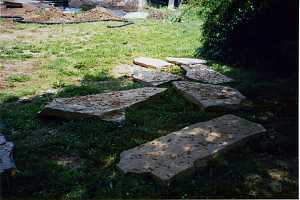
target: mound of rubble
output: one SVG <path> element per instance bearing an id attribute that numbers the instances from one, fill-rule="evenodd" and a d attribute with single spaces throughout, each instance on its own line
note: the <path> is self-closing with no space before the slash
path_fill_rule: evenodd
<path id="1" fill-rule="evenodd" d="M 29 12 L 24 15 L 24 19 L 27 21 L 38 22 L 57 23 L 76 22 L 87 21 L 108 20 L 120 20 L 122 19 L 112 14 L 111 12 L 104 8 L 100 7 L 95 8 L 85 12 L 77 13 L 74 14 L 70 13 L 63 13 L 60 9 L 53 7 L 51 7 L 47 9 L 42 9 L 34 10 L 31 12 Z"/>
<path id="2" fill-rule="evenodd" d="M 45 8 L 43 7 L 38 7 L 31 5 L 24 5 L 23 8 L 15 8 L 11 9 L 3 6 L 0 7 L 1 11 L 1 16 L 19 16 L 25 19 L 24 21 L 32 22 L 49 23 L 68 23 L 87 22 L 91 21 L 112 20 L 121 20 L 121 18 L 115 15 L 107 9 L 101 7 L 97 7 L 93 9 L 84 12 L 74 13 L 64 13 L 61 9 L 51 6 Z"/>

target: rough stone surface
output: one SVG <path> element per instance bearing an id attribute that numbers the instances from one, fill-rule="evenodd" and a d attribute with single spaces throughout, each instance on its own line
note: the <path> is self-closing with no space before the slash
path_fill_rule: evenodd
<path id="1" fill-rule="evenodd" d="M 183 176 L 187 174 L 186 172 L 197 166 L 203 165 L 214 154 L 222 150 L 225 150 L 244 139 L 256 134 L 261 133 L 265 131 L 264 127 L 258 124 L 246 120 L 233 115 L 224 115 L 224 116 L 205 122 L 201 122 L 187 127 L 159 138 L 147 143 L 121 153 L 118 167 L 125 173 L 149 173 L 164 183 L 168 183 L 179 175 Z"/>
<path id="2" fill-rule="evenodd" d="M 241 103 L 241 101 L 245 99 L 245 97 L 237 90 L 233 88 L 226 86 L 199 83 L 195 82 L 183 81 L 177 81 L 173 82 L 173 84 L 177 90 L 179 90 L 184 96 L 184 97 L 193 102 L 197 104 L 203 108 L 214 107 L 218 106 L 219 107 L 224 107 L 233 108 L 237 106 Z"/>
<path id="3" fill-rule="evenodd" d="M 3 134 L 0 133 L 0 172 L 1 174 L 4 170 L 8 170 L 14 168 L 15 168 L 15 164 L 12 155 L 12 151 L 14 146 L 15 145 L 11 142 L 6 141 L 6 140 Z"/>
<path id="4" fill-rule="evenodd" d="M 109 115 L 105 115 L 102 119 L 102 120 L 110 122 L 114 122 L 120 124 L 124 123 L 126 119 L 125 116 L 125 112 L 123 111 L 119 111 L 121 112 L 116 112 Z"/>
<path id="5" fill-rule="evenodd" d="M 220 73 L 215 71 L 207 66 L 202 64 L 198 64 L 200 65 L 184 65 L 180 66 L 186 71 L 186 77 L 188 77 L 190 79 L 200 81 L 206 83 L 214 84 L 218 84 L 230 82 L 234 81 L 234 80 Z"/>
<path id="6" fill-rule="evenodd" d="M 111 73 L 114 78 L 119 78 L 125 76 L 131 76 L 135 73 L 133 72 L 140 71 L 149 71 L 149 69 L 136 65 L 120 64 L 122 65 L 118 65 L 114 67 L 113 66 Z"/>
<path id="7" fill-rule="evenodd" d="M 188 65 L 203 64 L 207 63 L 207 61 L 202 59 L 186 58 L 180 58 L 172 57 L 168 57 L 167 60 L 168 62 L 179 65 Z"/>
<path id="8" fill-rule="evenodd" d="M 86 117 L 98 117 L 106 121 L 111 121 L 116 122 L 122 118 L 122 111 L 128 107 L 132 105 L 146 100 L 151 97 L 155 95 L 163 92 L 168 89 L 164 88 L 144 87 L 145 88 L 131 89 L 133 90 L 118 91 L 112 92 L 93 95 L 81 96 L 74 97 L 70 98 L 60 98 L 54 99 L 51 103 L 47 104 L 40 114 L 43 116 L 53 116 L 61 118 L 65 118 L 70 119 Z"/>
<path id="9" fill-rule="evenodd" d="M 172 74 L 170 73 L 154 71 L 135 71 L 133 75 L 134 80 L 141 82 L 150 86 L 156 86 L 172 81 L 180 79 L 180 77 Z"/>
<path id="10" fill-rule="evenodd" d="M 133 62 L 135 63 L 133 64 L 139 65 L 143 67 L 159 69 L 160 71 L 160 69 L 172 66 L 172 64 L 168 62 L 161 60 L 152 58 L 144 57 L 138 57 L 140 58 L 135 58 Z"/>

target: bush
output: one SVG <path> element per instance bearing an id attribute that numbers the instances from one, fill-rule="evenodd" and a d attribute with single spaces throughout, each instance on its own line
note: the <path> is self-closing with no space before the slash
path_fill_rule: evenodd
<path id="1" fill-rule="evenodd" d="M 191 3 L 200 7 L 200 14 L 203 20 L 202 41 L 203 46 L 199 50 L 199 55 L 212 59 L 232 64 L 248 66 L 255 66 L 263 68 L 290 69 L 297 69 L 298 55 L 298 0 L 292 0 L 287 1 L 273 0 L 201 0 L 197 1 L 193 0 Z"/>

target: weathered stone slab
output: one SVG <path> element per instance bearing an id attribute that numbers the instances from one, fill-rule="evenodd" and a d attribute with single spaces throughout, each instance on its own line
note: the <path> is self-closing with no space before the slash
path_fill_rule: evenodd
<path id="1" fill-rule="evenodd" d="M 150 58 L 146 57 L 138 57 L 140 58 L 135 58 L 133 62 L 135 63 L 133 64 L 139 65 L 143 67 L 159 69 L 160 71 L 160 69 L 172 66 L 173 64 L 170 63 L 159 59 Z"/>
<path id="2" fill-rule="evenodd" d="M 260 125 L 238 117 L 233 115 L 224 115 L 224 116 L 205 122 L 197 123 L 147 143 L 126 151 L 123 151 L 120 156 L 120 161 L 117 166 L 125 173 L 149 173 L 164 183 L 168 183 L 172 180 L 177 178 L 179 175 L 184 176 L 187 172 L 200 164 L 203 165 L 210 157 L 218 152 L 225 150 L 243 140 L 253 135 L 261 133 L 265 131 L 264 127 Z"/>
<path id="3" fill-rule="evenodd" d="M 226 86 L 199 83 L 195 82 L 183 81 L 176 81 L 172 83 L 178 91 L 179 90 L 184 96 L 184 97 L 202 107 L 203 108 L 214 107 L 218 106 L 219 107 L 224 107 L 233 108 L 237 106 L 241 103 L 241 101 L 245 99 L 245 97 L 237 90 L 233 88 Z"/>
<path id="4" fill-rule="evenodd" d="M 207 61 L 202 59 L 188 58 L 180 58 L 172 57 L 168 57 L 167 60 L 168 62 L 179 65 L 188 65 L 203 64 L 207 63 Z"/>
<path id="5" fill-rule="evenodd" d="M 160 93 L 165 92 L 166 88 L 145 87 L 143 88 L 133 89 L 129 90 L 104 93 L 94 95 L 80 96 L 69 98 L 58 98 L 54 99 L 51 103 L 47 104 L 40 114 L 43 116 L 52 116 L 69 119 L 89 117 L 98 117 L 106 121 L 110 121 L 117 122 L 121 119 L 124 118 L 122 112 L 128 107 L 140 102 L 144 101 L 153 96 Z"/>
<path id="6" fill-rule="evenodd" d="M 136 71 L 133 73 L 133 77 L 135 81 L 141 82 L 150 86 L 156 86 L 172 81 L 181 79 L 179 78 L 181 77 L 172 74 L 170 73 L 155 71 Z"/>
<path id="7" fill-rule="evenodd" d="M 121 111 L 117 112 L 110 114 L 105 115 L 102 119 L 102 120 L 110 122 L 114 122 L 120 124 L 124 123 L 126 119 L 125 117 L 125 113 L 124 111 Z"/>
<path id="8" fill-rule="evenodd" d="M 122 65 L 118 65 L 112 68 L 111 73 L 114 78 L 119 78 L 125 76 L 132 76 L 135 71 L 149 71 L 149 69 L 136 65 L 120 64 Z"/>
<path id="9" fill-rule="evenodd" d="M 0 133 L 0 175 L 3 171 L 15 168 L 15 164 L 12 156 L 12 152 L 14 147 L 14 144 L 11 142 L 6 141 L 6 140 L 3 134 Z"/>
<path id="10" fill-rule="evenodd" d="M 200 81 L 206 83 L 214 84 L 218 84 L 230 82 L 234 81 L 234 80 L 212 69 L 205 65 L 201 64 L 197 65 L 184 65 L 180 66 L 186 71 L 186 77 L 188 77 L 190 79 Z"/>

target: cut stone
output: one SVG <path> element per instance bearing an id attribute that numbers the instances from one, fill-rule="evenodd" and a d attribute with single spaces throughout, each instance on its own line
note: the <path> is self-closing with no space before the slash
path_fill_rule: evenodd
<path id="1" fill-rule="evenodd" d="M 226 86 L 199 83 L 195 82 L 183 81 L 177 81 L 173 82 L 173 84 L 177 90 L 178 90 L 182 93 L 185 98 L 189 100 L 203 108 L 214 107 L 218 106 L 219 107 L 235 108 L 237 105 L 241 103 L 241 101 L 245 99 L 245 97 L 237 90 L 233 88 Z"/>
<path id="2" fill-rule="evenodd" d="M 172 81 L 181 79 L 179 78 L 181 77 L 171 74 L 172 73 L 154 71 L 135 71 L 133 75 L 134 80 L 141 82 L 150 86 L 156 86 Z"/>
<path id="3" fill-rule="evenodd" d="M 14 144 L 11 142 L 6 141 L 6 140 L 3 134 L 0 133 L 1 142 L 0 147 L 0 173 L 5 172 L 3 171 L 15 168 L 15 164 L 12 156 L 12 152 L 14 147 Z"/>
<path id="4" fill-rule="evenodd" d="M 98 117 L 106 121 L 118 122 L 123 120 L 124 116 L 122 113 L 126 108 L 135 104 L 146 100 L 151 97 L 155 95 L 163 92 L 168 89 L 164 88 L 145 87 L 143 88 L 134 89 L 122 91 L 116 91 L 107 93 L 103 93 L 94 95 L 80 96 L 69 98 L 58 98 L 54 99 L 51 103 L 47 104 L 40 114 L 43 116 L 52 116 L 69 119 L 91 117 Z"/>
<path id="5" fill-rule="evenodd" d="M 207 63 L 207 61 L 202 59 L 186 58 L 180 58 L 172 57 L 168 57 L 167 60 L 168 62 L 179 65 L 188 65 L 203 64 Z"/>
<path id="6" fill-rule="evenodd" d="M 206 83 L 214 84 L 218 84 L 230 82 L 234 81 L 234 80 L 212 69 L 207 66 L 202 64 L 198 64 L 199 65 L 184 65 L 180 66 L 186 71 L 186 77 L 188 77 L 190 79 L 200 81 Z"/>
<path id="7" fill-rule="evenodd" d="M 135 58 L 133 62 L 135 63 L 133 64 L 139 65 L 143 67 L 159 69 L 160 71 L 160 69 L 172 66 L 173 64 L 170 63 L 162 60 L 152 58 L 144 57 L 138 57 L 140 58 Z"/>
<path id="8" fill-rule="evenodd" d="M 264 127 L 260 125 L 233 115 L 224 115 L 224 116 L 205 122 L 200 122 L 184 128 L 180 130 L 159 138 L 147 143 L 126 151 L 123 151 L 120 156 L 120 162 L 116 165 L 125 173 L 149 173 L 162 182 L 166 184 L 173 180 L 188 174 L 187 172 L 206 163 L 206 161 L 218 152 L 223 151 L 233 146 L 242 140 L 259 133 L 265 132 Z"/>
<path id="9" fill-rule="evenodd" d="M 135 71 L 149 71 L 149 69 L 136 65 L 120 64 L 122 65 L 118 65 L 114 67 L 113 68 L 111 72 L 113 77 L 115 78 L 119 78 L 125 76 L 132 76 Z"/>

